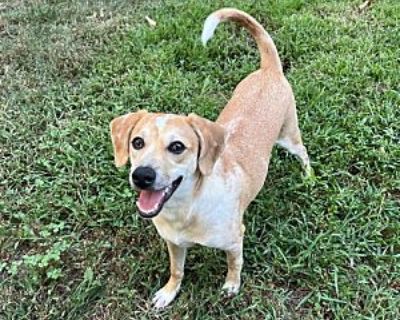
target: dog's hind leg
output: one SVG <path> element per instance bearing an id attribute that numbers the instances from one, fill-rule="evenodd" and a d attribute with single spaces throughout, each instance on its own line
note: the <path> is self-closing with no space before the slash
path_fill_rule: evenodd
<path id="1" fill-rule="evenodd" d="M 186 255 L 186 248 L 179 247 L 171 242 L 167 241 L 168 250 L 170 259 L 170 276 L 169 280 L 165 286 L 156 293 L 153 299 L 154 306 L 158 309 L 166 307 L 175 297 L 179 290 L 184 273 L 184 266 Z"/>
<path id="2" fill-rule="evenodd" d="M 302 142 L 301 133 L 298 124 L 297 116 L 295 106 L 289 109 L 278 139 L 276 143 L 287 150 L 292 154 L 296 156 L 301 162 L 302 166 L 305 171 L 307 176 L 311 175 L 312 170 L 311 169 L 309 157 L 306 149 Z"/>

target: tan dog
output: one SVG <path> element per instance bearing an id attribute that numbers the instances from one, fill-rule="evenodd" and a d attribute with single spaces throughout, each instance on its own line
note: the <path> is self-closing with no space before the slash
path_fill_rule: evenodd
<path id="1" fill-rule="evenodd" d="M 184 264 L 187 248 L 195 244 L 218 248 L 227 251 L 228 271 L 223 288 L 230 294 L 236 293 L 240 286 L 240 274 L 243 262 L 242 251 L 244 228 L 242 220 L 244 211 L 262 188 L 267 174 L 269 160 L 272 148 L 277 143 L 299 157 L 306 171 L 310 170 L 308 155 L 302 142 L 297 120 L 294 97 L 291 88 L 284 76 L 276 48 L 270 36 L 256 20 L 244 12 L 234 9 L 221 9 L 210 15 L 205 22 L 202 38 L 204 44 L 211 38 L 219 22 L 232 19 L 248 29 L 256 41 L 261 55 L 261 68 L 244 79 L 236 88 L 231 99 L 215 123 L 192 114 L 188 116 L 149 113 L 142 111 L 121 116 L 111 121 L 111 130 L 116 166 L 123 166 L 130 157 L 131 165 L 130 182 L 133 188 L 140 192 L 137 204 L 140 215 L 152 219 L 160 235 L 166 240 L 170 258 L 170 278 L 167 284 L 157 292 L 153 300 L 157 308 L 165 307 L 174 299 L 180 287 L 184 272 Z"/>

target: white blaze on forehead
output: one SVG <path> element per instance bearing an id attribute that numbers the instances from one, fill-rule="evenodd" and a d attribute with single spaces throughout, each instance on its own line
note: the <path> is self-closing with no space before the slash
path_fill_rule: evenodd
<path id="1" fill-rule="evenodd" d="M 170 116 L 171 115 L 161 115 L 156 118 L 156 122 L 155 122 L 158 129 L 161 130 L 165 127 L 167 121 L 169 120 Z"/>

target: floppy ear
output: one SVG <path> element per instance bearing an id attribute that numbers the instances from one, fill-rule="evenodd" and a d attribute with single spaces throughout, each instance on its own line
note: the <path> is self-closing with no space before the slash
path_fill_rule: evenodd
<path id="1" fill-rule="evenodd" d="M 223 127 L 216 123 L 203 118 L 198 116 L 194 114 L 189 114 L 188 119 L 189 122 L 198 137 L 199 142 L 198 166 L 200 171 L 203 175 L 207 175 L 211 174 L 212 170 L 217 159 L 223 149 L 224 145 L 225 133 Z"/>
<path id="2" fill-rule="evenodd" d="M 135 113 L 130 113 L 116 118 L 111 121 L 110 125 L 111 135 L 113 146 L 114 151 L 115 165 L 118 167 L 125 165 L 128 159 L 129 151 L 129 137 L 131 132 L 135 126 L 138 121 L 148 112 L 145 111 L 139 111 Z"/>

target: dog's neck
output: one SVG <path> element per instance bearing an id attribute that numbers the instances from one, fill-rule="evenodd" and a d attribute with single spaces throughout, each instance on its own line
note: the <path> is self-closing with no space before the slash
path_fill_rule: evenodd
<path id="1" fill-rule="evenodd" d="M 210 189 L 209 181 L 213 185 L 218 187 L 220 185 L 215 180 L 220 180 L 223 175 L 235 174 L 234 169 L 226 166 L 227 164 L 221 156 L 217 161 L 213 169 L 213 172 L 209 175 L 203 175 L 197 170 L 195 174 L 189 177 L 184 178 L 181 184 L 172 197 L 164 206 L 163 210 L 157 218 L 158 220 L 162 220 L 171 224 L 175 224 L 177 220 L 185 224 L 189 223 L 194 210 L 196 210 L 196 202 L 200 199 L 207 199 L 210 197 L 210 193 L 216 196 L 222 196 L 225 191 L 224 185 L 220 187 L 224 189 L 221 195 L 219 195 L 219 189 Z"/>
<path id="2" fill-rule="evenodd" d="M 184 178 L 182 182 L 176 191 L 173 196 L 165 205 L 162 211 L 157 219 L 162 220 L 169 223 L 174 223 L 177 221 L 185 221 L 190 213 L 191 205 L 193 202 L 195 194 L 194 194 L 193 190 L 195 190 L 199 183 L 199 178 L 197 174 L 193 175 L 194 176 Z"/>

